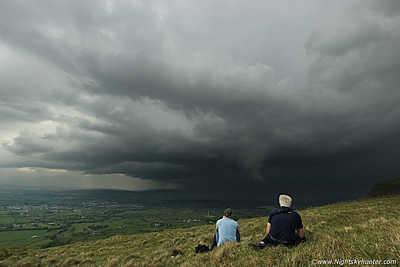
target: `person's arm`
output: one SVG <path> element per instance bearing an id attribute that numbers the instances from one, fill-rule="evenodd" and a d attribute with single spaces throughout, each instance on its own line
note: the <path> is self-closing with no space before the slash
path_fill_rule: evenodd
<path id="1" fill-rule="evenodd" d="M 297 234 L 299 238 L 304 239 L 305 236 L 304 229 L 302 228 L 298 229 L 297 230 Z"/>
<path id="2" fill-rule="evenodd" d="M 301 217 L 297 212 L 298 218 L 297 230 L 296 232 L 297 236 L 301 239 L 305 241 L 305 235 L 302 222 Z"/>
<path id="3" fill-rule="evenodd" d="M 271 223 L 268 222 L 266 230 L 267 236 L 269 234 L 271 226 Z"/>

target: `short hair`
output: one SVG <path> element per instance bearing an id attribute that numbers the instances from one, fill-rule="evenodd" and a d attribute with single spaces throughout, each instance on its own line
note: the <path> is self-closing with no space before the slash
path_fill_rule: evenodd
<path id="1" fill-rule="evenodd" d="M 232 216 L 233 212 L 232 209 L 228 208 L 226 210 L 225 208 L 224 215 L 224 216 L 228 217 Z"/>
<path id="2" fill-rule="evenodd" d="M 280 206 L 289 207 L 287 208 L 291 207 L 292 202 L 292 198 L 290 196 L 282 194 L 282 195 L 279 196 L 279 202 Z"/>

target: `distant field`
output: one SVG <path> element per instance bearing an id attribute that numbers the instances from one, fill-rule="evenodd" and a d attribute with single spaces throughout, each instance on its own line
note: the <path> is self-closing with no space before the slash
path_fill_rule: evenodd
<path id="1" fill-rule="evenodd" d="M 9 248 L 16 248 L 26 246 L 37 248 L 41 248 L 72 243 L 87 240 L 100 239 L 114 235 L 139 233 L 159 231 L 166 229 L 175 228 L 188 227 L 213 223 L 218 217 L 215 211 L 211 216 L 207 217 L 207 210 L 192 210 L 192 211 L 169 208 L 160 209 L 156 208 L 142 209 L 134 211 L 124 208 L 113 209 L 109 208 L 92 208 L 87 210 L 81 210 L 78 212 L 73 212 L 69 210 L 60 210 L 57 212 L 48 212 L 44 210 L 38 209 L 26 211 L 12 212 L 1 211 L 0 224 L 0 249 Z"/>
<path id="2" fill-rule="evenodd" d="M 74 197 L 62 192 L 42 192 L 28 191 L 22 194 L 18 191 L 14 194 L 6 194 L 3 190 L 0 194 L 0 249 L 23 248 L 45 248 L 85 241 L 102 239 L 112 236 L 162 231 L 166 229 L 181 228 L 212 224 L 219 218 L 226 207 L 219 204 L 190 201 L 176 206 L 175 202 L 155 200 L 144 200 L 118 197 L 111 194 L 85 195 L 74 192 Z M 261 208 L 235 208 L 235 214 L 241 218 L 246 218 L 260 216 L 267 214 L 269 210 L 265 207 Z M 112 202 L 113 198 L 121 202 Z"/>
<path id="3" fill-rule="evenodd" d="M 264 236 L 267 217 L 239 220 L 242 237 L 242 243 L 229 243 L 209 253 L 199 255 L 194 253 L 194 247 L 200 243 L 210 245 L 215 226 L 211 225 L 198 226 L 190 228 L 170 229 L 160 232 L 129 235 L 119 235 L 105 239 L 45 249 L 21 250 L 5 250 L 3 254 L 4 261 L 0 261 L 0 266 L 68 266 L 72 265 L 87 266 L 187 266 L 308 266 L 319 263 L 323 266 L 328 266 L 325 260 L 332 261 L 331 266 L 347 266 L 355 264 L 345 264 L 344 260 L 357 260 L 367 262 L 362 266 L 372 266 L 372 260 L 386 262 L 386 266 L 398 266 L 400 262 L 400 196 L 392 196 L 334 204 L 300 211 L 305 228 L 308 241 L 295 248 L 277 247 L 256 251 L 249 247 L 249 243 L 260 241 Z"/>
<path id="4" fill-rule="evenodd" d="M 0 232 L 0 236 L 1 244 L 3 248 L 12 247 L 16 247 L 15 244 L 18 244 L 18 246 L 37 247 L 42 247 L 42 243 L 48 242 L 46 240 L 42 239 L 38 240 L 34 238 L 32 238 L 32 236 L 39 235 L 43 235 L 47 232 L 44 230 L 24 230 L 22 231 L 4 231 Z"/>

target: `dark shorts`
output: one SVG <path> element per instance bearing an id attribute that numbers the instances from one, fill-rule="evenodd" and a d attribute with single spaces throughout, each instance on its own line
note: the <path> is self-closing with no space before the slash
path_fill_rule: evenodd
<path id="1" fill-rule="evenodd" d="M 274 246 L 283 245 L 289 247 L 294 247 L 301 243 L 303 241 L 299 238 L 293 241 L 279 240 L 278 240 L 268 234 L 262 241 L 268 246 Z"/>

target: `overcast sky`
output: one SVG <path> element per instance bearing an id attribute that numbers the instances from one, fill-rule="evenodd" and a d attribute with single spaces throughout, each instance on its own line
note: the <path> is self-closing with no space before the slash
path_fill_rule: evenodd
<path id="1" fill-rule="evenodd" d="M 213 194 L 233 194 L 278 191 L 354 190 L 355 195 L 378 181 L 400 177 L 400 0 L 355 1 L 306 0 L 296 1 L 185 1 L 46 1 L 0 0 L 0 184 L 17 184 L 82 188 L 122 188 L 136 190 L 159 188 L 179 188 Z"/>

